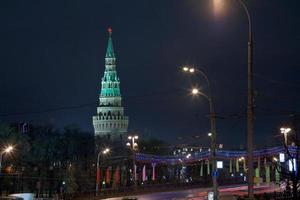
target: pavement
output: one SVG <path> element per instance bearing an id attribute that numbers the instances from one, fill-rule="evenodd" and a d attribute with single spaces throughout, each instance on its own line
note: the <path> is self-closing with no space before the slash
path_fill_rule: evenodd
<path id="1" fill-rule="evenodd" d="M 211 191 L 211 188 L 199 188 L 197 189 L 192 189 L 176 191 L 164 192 L 156 192 L 156 193 L 131 196 L 126 196 L 127 198 L 130 197 L 134 197 L 138 199 L 139 200 L 206 200 L 208 192 Z M 247 185 L 237 185 L 233 186 L 225 186 L 219 187 L 219 190 L 220 200 L 228 200 L 237 199 L 234 197 L 239 196 L 246 195 L 247 193 Z M 255 186 L 254 189 L 255 194 L 272 192 L 276 191 L 280 191 L 280 188 L 274 184 L 263 184 L 259 186 Z M 108 198 L 105 200 L 121 200 L 126 199 L 125 196 L 124 197 Z"/>

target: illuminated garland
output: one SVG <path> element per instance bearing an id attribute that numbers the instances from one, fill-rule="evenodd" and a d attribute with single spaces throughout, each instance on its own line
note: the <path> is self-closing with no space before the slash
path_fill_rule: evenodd
<path id="1" fill-rule="evenodd" d="M 211 157 L 211 153 L 208 151 L 203 151 L 205 152 L 200 152 L 196 154 L 192 154 L 191 156 L 187 158 L 187 157 L 183 155 L 167 156 L 162 156 L 147 154 L 141 154 L 139 153 L 135 154 L 135 158 L 137 162 L 148 163 L 152 163 L 173 165 L 180 164 L 184 163 L 185 164 L 197 162 L 208 159 Z M 242 151 L 222 150 L 217 150 L 216 154 L 216 158 L 226 160 L 239 158 L 248 156 L 246 151 Z M 281 146 L 277 147 L 274 147 L 266 149 L 256 150 L 252 153 L 255 158 L 260 157 L 266 157 L 278 155 L 280 153 L 282 153 L 287 152 L 285 148 Z M 297 147 L 293 146 L 289 146 L 288 151 L 294 156 L 296 155 L 297 151 Z"/>

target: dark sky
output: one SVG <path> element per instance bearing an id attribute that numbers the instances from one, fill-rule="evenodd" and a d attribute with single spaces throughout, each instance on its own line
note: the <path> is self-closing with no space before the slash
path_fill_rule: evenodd
<path id="1" fill-rule="evenodd" d="M 181 64 L 193 64 L 205 72 L 210 79 L 217 113 L 221 117 L 217 120 L 218 138 L 227 147 L 233 147 L 245 142 L 246 129 L 247 61 L 247 20 L 241 6 L 235 1 L 226 1 L 226 7 L 223 15 L 214 15 L 211 5 L 211 0 L 106 0 L 98 1 L 76 0 L 60 1 L 0 1 L 0 8 L 0 95 L 0 120 L 6 122 L 51 123 L 60 128 L 68 124 L 76 124 L 84 130 L 92 131 L 91 117 L 95 114 L 104 68 L 104 59 L 107 42 L 107 27 L 112 25 L 114 46 L 117 57 L 117 68 L 121 82 L 121 90 L 126 113 L 130 118 L 130 131 L 145 135 L 151 135 L 173 142 L 184 142 L 191 139 L 193 135 L 200 135 L 199 141 L 191 140 L 198 143 L 207 144 L 208 140 L 206 135 L 209 130 L 208 103 L 204 98 L 193 98 L 187 94 L 190 86 L 197 82 L 203 90 L 207 89 L 204 81 L 190 78 L 179 70 Z M 270 143 L 278 132 L 280 125 L 289 119 L 287 113 L 300 112 L 299 48 L 300 44 L 300 17 L 298 0 L 248 0 L 247 4 L 253 19 L 254 43 L 254 83 L 257 94 L 256 100 L 255 135 L 256 144 L 265 145 Z M 178 136 L 184 137 L 182 141 L 176 140 Z"/>

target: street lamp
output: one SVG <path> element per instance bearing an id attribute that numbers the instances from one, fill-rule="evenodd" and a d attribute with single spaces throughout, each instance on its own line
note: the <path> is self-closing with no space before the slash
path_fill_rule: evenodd
<path id="1" fill-rule="evenodd" d="M 211 150 L 212 160 L 212 168 L 213 172 L 212 175 L 213 183 L 213 187 L 214 199 L 218 199 L 218 191 L 217 172 L 216 152 L 216 117 L 213 104 L 212 96 L 209 79 L 208 78 L 205 73 L 200 70 L 196 68 L 192 67 L 186 65 L 182 68 L 184 72 L 188 73 L 193 74 L 196 72 L 201 75 L 205 79 L 208 86 L 209 93 L 208 95 L 204 93 L 197 88 L 192 88 L 191 92 L 193 96 L 195 96 L 199 95 L 203 96 L 208 100 L 209 104 L 210 115 L 211 131 L 211 132 L 207 135 L 211 137 L 211 146 L 212 152 Z"/>
<path id="2" fill-rule="evenodd" d="M 137 189 L 136 172 L 135 156 L 135 152 L 137 149 L 138 144 L 136 143 L 136 139 L 137 141 L 139 137 L 136 135 L 132 136 L 128 136 L 128 140 L 130 141 L 125 144 L 132 150 L 133 158 L 133 175 L 134 187 L 135 191 Z"/>
<path id="3" fill-rule="evenodd" d="M 243 0 L 237 0 L 242 7 L 246 14 L 248 23 L 248 59 L 247 63 L 248 79 L 248 86 L 247 91 L 248 95 L 247 100 L 247 151 L 248 177 L 248 195 L 250 199 L 254 199 L 253 182 L 254 173 L 253 164 L 253 114 L 254 110 L 253 101 L 253 39 L 252 26 L 251 17 L 248 9 L 246 5 Z M 224 3 L 224 0 L 214 0 L 215 9 L 217 10 L 221 7 L 221 3 Z"/>
<path id="4" fill-rule="evenodd" d="M 14 148 L 13 149 L 13 145 L 12 147 L 11 145 L 7 147 L 1 152 L 0 153 L 0 175 L 1 173 L 2 165 L 3 155 L 8 153 L 12 152 Z"/>
<path id="5" fill-rule="evenodd" d="M 101 180 L 100 173 L 100 157 L 101 153 L 103 155 L 107 155 L 110 151 L 110 149 L 109 148 L 105 148 L 104 150 L 98 152 L 97 159 L 97 164 L 96 179 L 96 197 L 97 195 L 99 190 L 100 178 Z"/>
<path id="6" fill-rule="evenodd" d="M 288 145 L 287 136 L 287 135 L 291 130 L 292 129 L 287 127 L 283 127 L 281 128 L 280 129 L 281 133 L 284 135 L 284 139 L 286 147 Z"/>

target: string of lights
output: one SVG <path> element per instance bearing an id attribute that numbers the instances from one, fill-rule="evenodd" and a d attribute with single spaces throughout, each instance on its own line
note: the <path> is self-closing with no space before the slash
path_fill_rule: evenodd
<path id="1" fill-rule="evenodd" d="M 138 162 L 153 163 L 164 164 L 162 163 L 169 164 L 174 164 L 187 163 L 198 162 L 202 160 L 206 160 L 210 158 L 211 155 L 209 151 L 203 151 L 205 152 L 200 152 L 196 154 L 192 154 L 189 158 L 184 155 L 166 156 L 161 156 L 146 154 L 136 154 L 136 161 Z M 219 159 L 224 159 L 228 160 L 229 159 L 245 157 L 247 156 L 247 152 L 243 150 L 235 150 L 237 151 L 229 150 L 218 150 L 216 153 L 216 157 Z M 285 147 L 279 146 L 278 147 L 274 147 L 266 149 L 257 150 L 253 151 L 254 158 L 263 157 L 273 156 L 286 151 Z M 293 146 L 289 146 L 288 150 L 294 157 L 297 153 L 297 147 Z"/>

